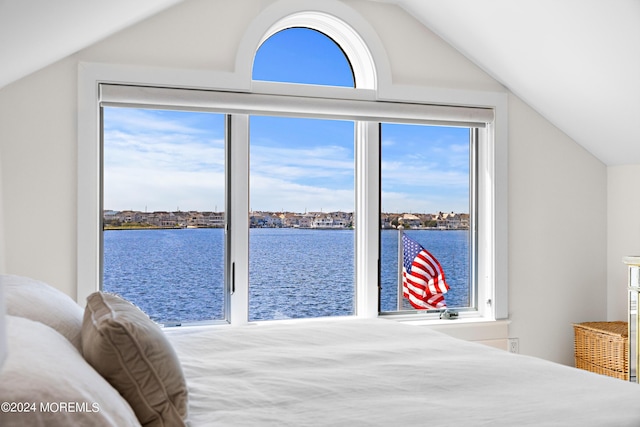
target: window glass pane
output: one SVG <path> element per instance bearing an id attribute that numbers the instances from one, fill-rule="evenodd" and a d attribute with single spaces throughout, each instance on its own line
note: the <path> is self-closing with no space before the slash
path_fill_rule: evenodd
<path id="1" fill-rule="evenodd" d="M 224 271 L 225 141 L 225 115 L 207 113 L 121 108 L 104 108 L 103 167 L 103 290 L 116 293 L 137 305 L 155 321 L 166 324 L 224 319 Z"/>
<path id="2" fill-rule="evenodd" d="M 354 87 L 354 78 L 350 63 L 339 46 L 329 37 L 315 30 L 304 28 L 290 28 L 274 34 L 261 45 L 255 56 L 253 72 L 253 79 L 256 80 L 312 84 L 333 86 Z"/>
<path id="3" fill-rule="evenodd" d="M 354 314 L 354 220 L 353 215 L 354 193 L 354 123 L 345 121 L 252 116 L 250 120 L 250 210 L 249 320 L 260 320 L 348 315 Z"/>
<path id="4" fill-rule="evenodd" d="M 444 272 L 444 278 L 450 289 L 443 295 L 447 308 L 462 308 L 471 306 L 472 292 L 470 221 L 470 130 L 465 128 L 396 124 L 381 124 L 381 272 L 381 311 L 414 310 L 408 299 L 402 296 L 402 265 L 405 261 L 398 249 L 409 250 L 406 244 L 400 244 L 400 226 L 405 235 L 417 243 L 438 261 Z M 397 300 L 400 293 L 400 306 Z"/>

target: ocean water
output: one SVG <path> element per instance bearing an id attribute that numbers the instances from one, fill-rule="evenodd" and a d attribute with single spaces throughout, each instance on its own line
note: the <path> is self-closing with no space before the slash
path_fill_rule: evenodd
<path id="1" fill-rule="evenodd" d="M 136 304 L 156 322 L 170 324 L 224 319 L 224 233 L 222 229 L 168 229 L 164 230 L 112 230 L 104 232 L 103 287 L 105 291 L 117 293 Z M 249 301 L 250 320 L 332 316 L 354 314 L 355 296 L 354 263 L 354 230 L 275 229 L 256 228 L 250 230 Z M 451 289 L 446 295 L 448 307 L 463 307 L 469 305 L 469 231 L 406 230 L 407 235 L 420 243 L 440 261 Z M 381 234 L 381 311 L 397 311 L 398 249 L 398 231 L 385 229 Z M 405 300 L 402 308 L 410 309 Z"/>

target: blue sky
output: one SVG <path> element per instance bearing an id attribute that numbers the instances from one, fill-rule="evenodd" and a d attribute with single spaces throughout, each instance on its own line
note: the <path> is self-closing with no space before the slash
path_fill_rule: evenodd
<path id="1" fill-rule="evenodd" d="M 104 111 L 104 208 L 116 210 L 224 210 L 224 118 L 221 114 L 120 108 L 112 107 Z M 354 189 L 354 123 L 346 121 L 252 116 L 250 124 L 250 207 L 255 210 L 278 211 L 353 211 Z M 396 124 L 382 124 L 382 211 L 387 212 L 430 212 L 445 211 L 468 212 L 469 138 L 468 129 Z M 344 86 L 353 86 L 351 70 L 341 50 L 322 34 L 310 30 L 292 29 L 276 34 L 264 44 L 256 56 L 253 79 Z"/>

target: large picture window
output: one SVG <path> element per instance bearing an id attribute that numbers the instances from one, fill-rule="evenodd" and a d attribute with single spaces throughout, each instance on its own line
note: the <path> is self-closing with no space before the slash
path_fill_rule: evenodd
<path id="1" fill-rule="evenodd" d="M 315 103 L 313 99 L 271 96 L 260 98 L 268 101 L 251 115 L 244 114 L 252 98 L 214 92 L 195 93 L 201 113 L 170 113 L 165 110 L 188 108 L 193 90 L 165 89 L 154 90 L 104 85 L 104 206 L 127 205 L 119 197 L 132 203 L 138 198 L 154 200 L 153 186 L 168 200 L 188 204 L 190 208 L 149 212 L 147 204 L 138 200 L 139 211 L 105 211 L 103 289 L 124 291 L 133 276 L 137 285 L 158 274 L 174 284 L 161 281 L 125 295 L 145 306 L 159 305 L 164 312 L 155 316 L 167 324 L 207 320 L 228 320 L 239 314 L 251 321 L 359 314 L 357 301 L 373 287 L 380 290 L 377 304 L 381 313 L 431 310 L 412 306 L 402 292 L 398 229 L 438 257 L 451 288 L 445 297 L 447 307 L 477 311 L 476 248 L 474 232 L 477 226 L 473 200 L 477 200 L 475 127 L 430 125 L 430 109 L 411 108 L 414 114 L 424 114 L 423 123 L 405 124 L 395 116 L 401 104 L 382 106 L 374 122 L 370 116 L 348 121 L 356 112 L 340 113 L 351 104 L 338 99 L 303 118 L 266 115 L 266 111 L 296 111 L 303 102 Z M 112 236 L 135 236 L 134 232 L 110 231 L 109 215 L 123 218 L 115 227 L 147 226 L 137 217 L 165 219 L 155 224 L 159 231 L 144 230 L 132 243 L 141 246 L 140 252 L 125 251 L 132 259 L 122 266 L 113 260 L 118 252 Z M 162 111 L 153 113 L 163 120 L 152 126 L 165 136 L 145 135 L 139 130 L 120 129 L 116 115 L 152 117 L 146 110 L 122 108 L 128 102 L 109 102 L 123 96 L 136 106 L 146 102 Z M 224 312 L 224 301 L 239 291 L 246 297 L 244 314 Z M 380 260 L 379 284 L 358 274 L 372 257 Z M 248 200 L 247 210 L 230 212 L 216 208 L 232 197 Z M 169 130 L 177 127 L 185 133 L 188 123 L 205 119 L 207 126 L 186 136 L 177 137 Z M 224 251 L 224 241 L 249 248 L 241 258 L 234 258 Z M 373 220 L 380 228 L 378 239 L 362 232 L 361 224 Z M 202 249 L 190 238 L 198 233 L 218 249 Z M 379 204 L 355 203 L 373 187 Z M 217 271 L 213 277 L 194 265 L 202 255 L 208 268 Z M 224 125 L 233 127 L 245 123 L 247 134 L 228 131 Z M 230 168 L 227 161 L 250 165 L 245 171 Z M 236 147 L 239 158 L 225 154 L 225 145 Z M 362 179 L 380 170 L 380 181 Z M 129 159 L 130 169 L 124 171 L 121 159 Z M 246 271 L 246 280 L 238 280 L 237 271 Z M 153 235 L 156 240 L 145 244 L 142 238 Z M 201 306 L 194 310 L 188 296 Z M 169 114 L 182 122 L 166 121 Z M 345 115 L 343 120 L 322 118 Z M 139 271 L 124 270 L 140 264 Z M 226 241 L 223 229 L 230 233 Z M 153 262 L 153 253 L 161 257 Z"/>
<path id="2" fill-rule="evenodd" d="M 90 117 L 90 109 L 81 109 L 81 124 L 79 157 L 93 160 L 80 162 L 78 275 L 80 300 L 96 288 L 119 293 L 137 304 L 158 322 L 167 325 L 212 322 L 239 324 L 254 321 L 332 316 L 420 315 L 423 319 L 436 318 L 445 307 L 458 310 L 462 316 L 492 318 L 505 315 L 504 302 L 498 313 L 494 301 L 506 301 L 504 268 L 498 265 L 505 241 L 498 217 L 504 217 L 504 199 L 499 187 L 504 177 L 504 129 L 495 125 L 496 108 L 457 102 L 427 102 L 429 96 L 400 91 L 387 100 L 375 91 L 377 74 L 363 41 L 335 17 L 309 12 L 316 29 L 289 23 L 304 14 L 270 27 L 255 54 L 251 89 L 228 87 L 216 90 L 178 82 L 148 85 L 92 76 L 96 91 L 81 91 L 81 98 L 97 100 L 100 120 Z M 405 293 L 406 252 L 403 235 L 433 256 L 448 287 L 440 306 L 416 308 Z M 295 46 L 300 54 L 290 55 L 278 43 L 315 40 L 319 47 Z M 326 80 L 328 63 L 335 63 L 338 77 Z M 86 144 L 94 135 L 102 135 L 93 146 Z M 268 52 L 280 58 L 275 69 Z"/>

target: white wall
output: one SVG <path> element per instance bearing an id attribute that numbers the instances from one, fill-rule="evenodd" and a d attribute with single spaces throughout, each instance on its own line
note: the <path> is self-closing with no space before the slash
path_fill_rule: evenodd
<path id="1" fill-rule="evenodd" d="M 76 175 L 77 65 L 81 61 L 207 70 L 233 71 L 236 47 L 251 20 L 273 1 L 190 0 L 0 90 L 0 145 L 5 216 L 6 270 L 11 273 L 29 275 L 49 282 L 72 296 L 76 295 Z M 510 309 L 512 321 L 509 334 L 520 339 L 521 352 L 544 357 L 568 364 L 572 363 L 572 322 L 601 319 L 606 317 L 606 182 L 606 170 L 603 165 L 514 96 L 509 97 L 509 138 Z M 355 0 L 346 2 L 368 21 L 381 39 L 389 59 L 394 83 L 443 88 L 506 91 L 503 87 L 400 9 L 390 4 Z"/>
<path id="2" fill-rule="evenodd" d="M 510 299 L 511 337 L 520 337 L 520 352 L 572 364 L 573 323 L 594 320 L 605 320 L 607 315 L 606 272 L 606 166 L 512 95 L 510 99 L 509 189 Z"/>
<path id="3" fill-rule="evenodd" d="M 627 300 L 627 267 L 622 261 L 623 256 L 640 256 L 640 200 L 637 189 L 640 178 L 640 165 L 625 165 L 608 167 L 608 193 L 607 243 L 608 249 L 607 267 L 608 303 L 608 320 L 626 320 L 627 312 L 626 306 Z"/>
<path id="4" fill-rule="evenodd" d="M 5 263 L 7 273 L 26 275 L 49 282 L 71 295 L 75 293 L 76 215 L 76 178 L 76 80 L 77 68 L 75 62 L 69 58 L 0 90 L 0 141 L 2 181 L 3 187 Z"/>

